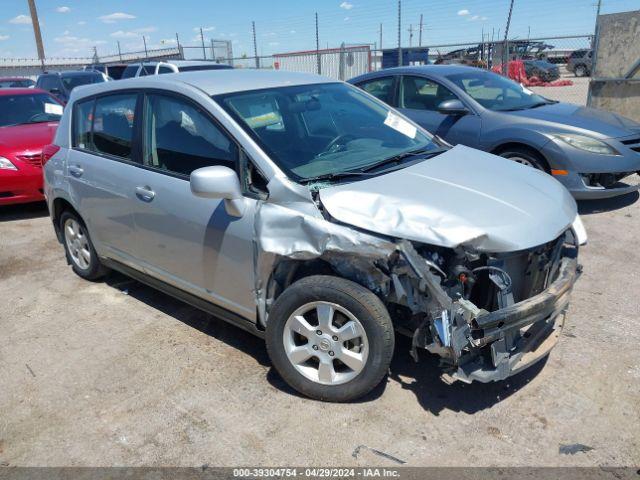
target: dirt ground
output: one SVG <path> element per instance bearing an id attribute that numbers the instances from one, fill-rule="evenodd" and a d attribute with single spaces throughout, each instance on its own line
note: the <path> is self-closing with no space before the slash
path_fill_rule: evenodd
<path id="1" fill-rule="evenodd" d="M 378 450 L 412 466 L 438 465 L 477 466 L 636 466 L 640 464 L 640 252 L 640 203 L 636 194 L 613 200 L 581 203 L 580 207 L 590 238 L 580 257 L 585 270 L 574 292 L 562 340 L 546 362 L 503 383 L 446 385 L 439 379 L 436 360 L 425 353 L 417 365 L 409 358 L 409 343 L 400 337 L 388 380 L 362 401 L 346 405 L 321 403 L 298 396 L 285 385 L 271 367 L 262 340 L 121 275 L 112 275 L 106 282 L 92 283 L 77 278 L 65 263 L 62 248 L 57 242 L 43 205 L 0 208 L 0 465 L 59 466 L 151 465 L 155 466 L 324 465 L 399 465 L 394 459 L 379 455 Z"/>

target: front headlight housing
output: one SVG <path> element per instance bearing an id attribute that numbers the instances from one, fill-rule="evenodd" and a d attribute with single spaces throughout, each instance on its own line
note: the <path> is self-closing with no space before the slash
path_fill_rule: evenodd
<path id="1" fill-rule="evenodd" d="M 0 156 L 0 170 L 12 170 L 17 171 L 17 167 L 8 159 Z"/>
<path id="2" fill-rule="evenodd" d="M 595 154 L 610 155 L 619 155 L 619 153 L 612 147 L 606 143 L 594 138 L 585 135 L 577 134 L 554 134 L 551 136 L 568 144 L 575 148 Z"/>

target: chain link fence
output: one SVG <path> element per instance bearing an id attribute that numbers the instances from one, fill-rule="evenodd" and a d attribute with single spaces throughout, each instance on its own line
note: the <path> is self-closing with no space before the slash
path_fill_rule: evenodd
<path id="1" fill-rule="evenodd" d="M 587 102 L 589 77 L 591 72 L 591 50 L 594 38 L 590 35 L 522 39 L 514 38 L 505 42 L 485 37 L 478 43 L 455 43 L 397 48 L 376 49 L 370 44 L 352 45 L 343 44 L 336 48 L 287 52 L 261 56 L 233 56 L 232 42 L 224 40 L 212 40 L 195 45 L 180 44 L 172 48 L 121 53 L 91 58 L 65 59 L 47 59 L 44 69 L 53 70 L 69 70 L 81 68 L 88 64 L 99 62 L 106 63 L 179 59 L 207 60 L 231 65 L 235 68 L 253 68 L 321 74 L 338 80 L 346 80 L 365 73 L 400 65 L 449 64 L 467 65 L 494 71 L 508 76 L 547 98 L 583 105 Z M 27 59 L 0 59 L 0 76 L 18 75 L 35 76 L 43 71 L 39 60 Z"/>

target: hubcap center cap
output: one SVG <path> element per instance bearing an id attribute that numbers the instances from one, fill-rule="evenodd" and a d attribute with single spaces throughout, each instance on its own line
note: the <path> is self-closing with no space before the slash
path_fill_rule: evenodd
<path id="1" fill-rule="evenodd" d="M 319 346 L 320 350 L 326 352 L 330 350 L 331 349 L 332 343 L 329 339 L 325 338 L 324 338 L 319 342 Z"/>

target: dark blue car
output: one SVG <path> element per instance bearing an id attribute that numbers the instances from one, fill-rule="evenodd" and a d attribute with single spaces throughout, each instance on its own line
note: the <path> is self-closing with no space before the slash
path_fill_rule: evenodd
<path id="1" fill-rule="evenodd" d="M 430 66 L 392 68 L 359 76 L 348 81 L 396 108 L 427 130 L 454 145 L 462 144 L 496 154 L 547 172 L 564 184 L 577 199 L 607 198 L 635 191 L 639 187 L 620 182 L 626 177 L 640 170 L 640 124 L 614 113 L 549 100 L 500 75 L 478 68 L 456 65 L 428 65 Z"/>

